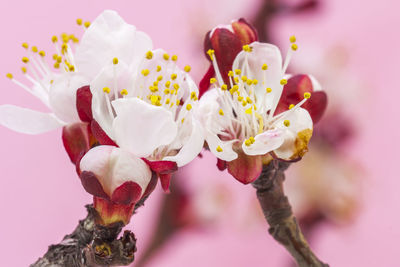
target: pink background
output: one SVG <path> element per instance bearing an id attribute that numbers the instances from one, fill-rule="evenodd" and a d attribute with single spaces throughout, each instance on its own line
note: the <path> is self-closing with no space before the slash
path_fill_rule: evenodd
<path id="1" fill-rule="evenodd" d="M 395 173 L 395 168 L 398 163 L 399 138 L 400 134 L 398 100 L 400 90 L 395 80 L 399 74 L 399 4 L 393 0 L 375 1 L 337 0 L 324 2 L 318 15 L 283 17 L 275 21 L 273 31 L 276 41 L 283 43 L 293 32 L 306 44 L 323 47 L 339 41 L 346 44 L 351 51 L 350 74 L 367 85 L 365 91 L 358 97 L 365 103 L 361 112 L 355 110 L 353 120 L 359 128 L 357 141 L 349 148 L 349 152 L 363 165 L 365 171 L 362 209 L 359 216 L 353 224 L 342 228 L 326 226 L 318 230 L 318 235 L 313 245 L 318 255 L 333 266 L 399 266 L 400 215 L 399 210 L 400 196 L 399 191 L 400 181 Z M 80 29 L 74 24 L 76 17 L 93 20 L 103 9 L 116 9 L 125 20 L 151 35 L 156 47 L 161 47 L 180 56 L 180 61 L 191 65 L 197 82 L 207 65 L 201 51 L 203 34 L 216 24 L 225 23 L 234 18 L 253 15 L 259 4 L 257 0 L 230 1 L 226 0 L 114 1 L 85 0 L 55 1 L 16 1 L 0 2 L 1 52 L 0 73 L 18 73 L 23 53 L 21 43 L 25 41 L 43 48 L 51 54 L 50 36 L 65 31 L 79 33 Z M 90 202 L 91 198 L 83 189 L 61 143 L 60 130 L 37 136 L 22 135 L 0 127 L 1 142 L 0 231 L 1 266 L 27 266 L 44 253 L 48 245 L 57 242 L 76 225 L 77 221 L 85 215 L 84 205 Z M 238 227 L 226 220 L 215 228 L 204 231 L 187 231 L 175 237 L 148 266 L 280 266 L 287 262 L 287 253 L 267 235 L 265 226 Z M 137 234 L 139 254 L 151 234 L 151 225 L 157 212 L 160 193 L 159 189 L 134 218 L 129 226 Z M 10 103 L 41 110 L 45 109 L 38 101 L 10 82 L 4 75 L 0 80 L 2 96 L 0 104 Z M 190 179 L 201 179 L 204 175 L 221 179 L 233 179 L 218 172 L 214 168 L 215 159 L 206 155 L 205 159 L 195 161 L 185 169 L 193 174 Z M 250 186 L 244 187 L 232 180 L 232 186 L 237 194 L 236 208 L 232 216 L 238 216 L 246 210 L 239 199 L 254 193 Z M 352 111 L 351 102 L 347 110 Z"/>

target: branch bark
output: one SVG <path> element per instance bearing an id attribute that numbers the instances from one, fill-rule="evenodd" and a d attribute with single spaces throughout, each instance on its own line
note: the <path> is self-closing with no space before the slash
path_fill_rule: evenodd
<path id="1" fill-rule="evenodd" d="M 98 214 L 92 205 L 85 205 L 88 213 L 85 218 L 79 221 L 78 225 L 72 233 L 65 236 L 59 244 L 49 246 L 48 250 L 44 256 L 31 265 L 31 267 L 73 267 L 116 266 L 124 266 L 128 265 L 134 261 L 134 253 L 137 251 L 136 246 L 136 240 L 135 235 L 131 232 L 126 230 L 118 240 L 117 238 L 124 226 L 122 222 L 119 222 L 106 227 L 104 226 L 96 225 L 95 221 Z M 136 204 L 135 211 L 144 204 L 145 198 Z"/>
<path id="2" fill-rule="evenodd" d="M 289 163 L 276 161 L 272 161 L 271 163 L 265 166 L 259 178 L 251 184 L 256 188 L 257 197 L 265 217 L 270 227 L 269 232 L 274 238 L 277 241 L 286 248 L 286 250 L 292 255 L 299 267 L 329 267 L 329 265 L 322 262 L 317 257 L 312 251 L 302 233 L 297 221 L 292 212 L 292 209 L 287 197 L 285 196 L 283 188 L 283 182 L 285 178 L 284 171 L 289 167 Z"/>

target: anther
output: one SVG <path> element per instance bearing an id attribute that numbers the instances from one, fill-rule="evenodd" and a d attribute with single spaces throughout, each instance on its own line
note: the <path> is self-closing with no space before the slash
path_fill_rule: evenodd
<path id="1" fill-rule="evenodd" d="M 287 127 L 291 126 L 290 125 L 290 121 L 288 120 L 284 120 L 283 124 Z"/>
<path id="2" fill-rule="evenodd" d="M 39 51 L 39 55 L 42 57 L 45 57 L 45 53 L 42 49 L 42 51 Z"/>
<path id="3" fill-rule="evenodd" d="M 171 79 L 174 80 L 177 78 L 177 74 L 173 73 L 172 75 L 171 73 Z"/>
<path id="4" fill-rule="evenodd" d="M 241 70 L 240 69 L 236 69 L 235 72 L 236 75 L 240 75 L 241 74 Z"/>
<path id="5" fill-rule="evenodd" d="M 216 150 L 217 152 L 221 152 L 224 150 L 219 146 L 217 146 Z"/>
<path id="6" fill-rule="evenodd" d="M 29 47 L 29 46 L 25 41 L 23 44 L 22 42 L 22 47 L 26 49 L 30 48 Z"/>
<path id="7" fill-rule="evenodd" d="M 311 93 L 307 92 L 304 93 L 304 98 L 307 99 L 309 99 L 311 97 Z"/>
<path id="8" fill-rule="evenodd" d="M 294 104 L 290 104 L 288 108 L 290 111 L 295 105 Z"/>
<path id="9" fill-rule="evenodd" d="M 33 53 L 37 53 L 38 52 L 38 48 L 36 46 L 32 46 L 31 49 Z"/>
<path id="10" fill-rule="evenodd" d="M 282 79 L 280 82 L 281 85 L 286 85 L 287 84 L 287 80 L 286 79 Z"/>
<path id="11" fill-rule="evenodd" d="M 127 95 L 128 95 L 128 91 L 125 89 L 124 89 L 120 91 L 120 94 L 124 96 Z"/>
<path id="12" fill-rule="evenodd" d="M 184 67 L 184 71 L 188 73 L 189 72 L 191 71 L 191 67 L 188 65 L 187 65 Z"/>
<path id="13" fill-rule="evenodd" d="M 141 73 L 142 73 L 143 76 L 146 76 L 151 72 L 147 69 L 143 69 Z"/>
<path id="14" fill-rule="evenodd" d="M 164 60 L 169 60 L 169 54 L 165 53 L 163 55 Z"/>
<path id="15" fill-rule="evenodd" d="M 187 104 L 186 107 L 186 108 L 188 111 L 192 109 L 192 105 L 191 104 Z"/>
<path id="16" fill-rule="evenodd" d="M 158 65 L 156 69 L 157 72 L 160 72 L 162 68 L 160 68 L 162 67 Z"/>
<path id="17" fill-rule="evenodd" d="M 21 67 L 21 71 L 24 73 L 28 72 L 27 71 L 27 68 L 25 67 Z"/>
<path id="18" fill-rule="evenodd" d="M 221 90 L 226 91 L 228 87 L 226 86 L 228 85 L 224 84 L 221 86 Z"/>
<path id="19" fill-rule="evenodd" d="M 110 88 L 106 87 L 104 87 L 103 90 L 103 92 L 108 93 L 106 94 L 110 93 Z"/>
<path id="20" fill-rule="evenodd" d="M 296 37 L 294 35 L 289 38 L 289 39 L 291 43 L 295 43 L 296 41 Z"/>
<path id="21" fill-rule="evenodd" d="M 230 77 L 233 77 L 234 75 L 233 71 L 231 69 L 228 73 L 229 78 Z"/>
<path id="22" fill-rule="evenodd" d="M 268 93 L 272 92 L 272 89 L 270 88 L 266 88 L 266 92 Z"/>
<path id="23" fill-rule="evenodd" d="M 221 108 L 219 111 L 219 115 L 223 116 L 224 114 L 223 110 Z"/>
<path id="24" fill-rule="evenodd" d="M 113 64 L 116 65 L 118 64 L 118 58 L 116 57 L 114 58 L 113 59 Z"/>
<path id="25" fill-rule="evenodd" d="M 267 70 L 268 68 L 267 64 L 263 64 L 262 66 L 262 70 Z"/>
<path id="26" fill-rule="evenodd" d="M 86 21 L 84 24 L 85 28 L 89 28 L 91 24 L 89 21 Z"/>
<path id="27" fill-rule="evenodd" d="M 171 60 L 176 62 L 178 60 L 178 56 L 176 55 L 172 55 Z"/>
<path id="28" fill-rule="evenodd" d="M 83 22 L 82 19 L 79 18 L 77 19 L 76 20 L 77 25 L 81 26 Z"/>
<path id="29" fill-rule="evenodd" d="M 216 83 L 217 79 L 216 81 L 216 78 L 211 78 L 210 80 L 210 84 L 212 84 Z"/>
<path id="30" fill-rule="evenodd" d="M 214 59 L 214 55 L 215 51 L 213 49 L 209 49 L 207 52 L 208 56 L 209 56 L 211 61 L 215 60 Z"/>
<path id="31" fill-rule="evenodd" d="M 6 76 L 7 78 L 12 79 L 13 79 L 13 75 L 11 73 L 7 73 Z"/>
<path id="32" fill-rule="evenodd" d="M 29 62 L 29 58 L 27 57 L 23 57 L 22 60 L 23 63 L 28 63 Z"/>
<path id="33" fill-rule="evenodd" d="M 146 54 L 146 58 L 149 60 L 153 58 L 153 52 L 152 51 L 148 51 Z"/>
<path id="34" fill-rule="evenodd" d="M 299 48 L 298 47 L 297 44 L 292 44 L 291 47 L 292 50 L 295 51 Z"/>

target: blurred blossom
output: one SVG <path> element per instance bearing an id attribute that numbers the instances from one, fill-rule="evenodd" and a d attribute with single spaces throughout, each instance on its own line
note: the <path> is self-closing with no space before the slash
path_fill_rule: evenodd
<path id="1" fill-rule="evenodd" d="M 293 207 L 296 216 L 301 220 L 311 214 L 320 213 L 330 221 L 337 223 L 348 223 L 352 221 L 357 213 L 360 204 L 361 194 L 361 186 L 359 176 L 360 170 L 360 166 L 352 160 L 341 154 L 333 153 L 330 148 L 319 143 L 310 146 L 310 152 L 302 160 L 303 164 L 294 164 L 289 168 L 285 184 L 285 188 Z"/>

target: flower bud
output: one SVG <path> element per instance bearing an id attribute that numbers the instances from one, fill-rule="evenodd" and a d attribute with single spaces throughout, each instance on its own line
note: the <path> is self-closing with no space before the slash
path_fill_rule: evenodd
<path id="1" fill-rule="evenodd" d="M 223 25 L 215 28 L 207 33 L 204 42 L 204 50 L 209 61 L 210 57 L 207 53 L 210 49 L 214 50 L 216 63 L 226 84 L 229 84 L 228 72 L 232 69 L 232 65 L 235 58 L 240 51 L 242 51 L 244 45 L 251 43 L 258 40 L 258 35 L 254 27 L 242 18 L 234 21 L 229 25 Z M 210 74 L 214 74 L 213 68 L 212 65 L 200 85 L 200 95 L 201 95 L 208 90 L 210 83 L 209 84 Z"/>
<path id="2" fill-rule="evenodd" d="M 151 170 L 143 160 L 126 151 L 116 147 L 103 145 L 93 148 L 87 152 L 80 162 L 81 175 L 80 176 L 82 184 L 86 191 L 94 196 L 94 200 L 95 208 L 98 212 L 100 217 L 100 223 L 106 225 L 120 221 L 126 224 L 129 222 L 134 206 L 143 196 L 151 179 L 152 175 Z"/>

